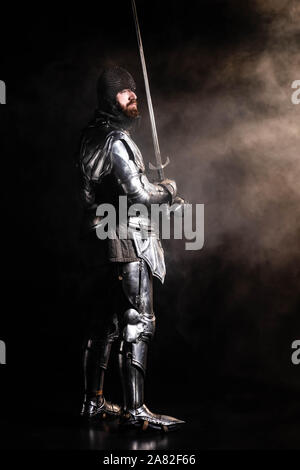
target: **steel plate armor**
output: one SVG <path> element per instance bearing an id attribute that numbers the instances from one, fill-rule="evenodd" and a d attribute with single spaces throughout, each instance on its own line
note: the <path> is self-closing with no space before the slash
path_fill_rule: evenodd
<path id="1" fill-rule="evenodd" d="M 79 155 L 79 165 L 81 180 L 81 198 L 83 206 L 82 239 L 91 240 L 91 233 L 95 243 L 102 244 L 103 240 L 97 239 L 96 233 L 104 222 L 103 218 L 97 215 L 97 208 L 101 203 L 112 204 L 116 211 L 117 221 L 114 239 L 107 239 L 107 261 L 111 266 L 108 278 L 108 288 L 106 294 L 111 300 L 108 307 L 95 309 L 93 326 L 88 333 L 84 346 L 83 361 L 85 381 L 85 397 L 81 415 L 89 418 L 109 415 L 114 416 L 122 414 L 122 423 L 126 426 L 140 426 L 146 421 L 153 428 L 166 427 L 170 430 L 183 422 L 171 417 L 151 413 L 144 403 L 144 381 L 146 372 L 148 346 L 155 332 L 155 315 L 153 309 L 153 275 L 163 282 L 166 272 L 163 249 L 155 227 L 151 226 L 150 212 L 130 215 L 119 225 L 119 196 L 126 196 L 128 210 L 135 204 L 142 204 L 149 210 L 152 204 L 172 204 L 177 192 L 176 183 L 171 180 L 165 180 L 160 183 L 151 183 L 145 173 L 145 167 L 140 150 L 133 141 L 128 130 L 128 118 L 123 116 L 116 104 L 114 97 L 123 88 L 133 90 L 135 85 L 131 75 L 119 67 L 104 72 L 98 83 L 98 94 L 101 111 L 97 111 L 95 118 L 83 132 Z M 103 395 L 104 373 L 107 368 L 112 345 L 116 339 L 119 343 L 119 363 L 123 392 L 123 409 L 105 400 Z M 119 235 L 124 222 L 128 236 L 125 240 Z"/>
<path id="2" fill-rule="evenodd" d="M 151 184 L 146 175 L 144 162 L 140 151 L 127 132 L 114 130 L 108 133 L 102 145 L 86 137 L 83 141 L 81 147 L 81 167 L 83 178 L 82 196 L 87 209 L 90 213 L 89 227 L 96 229 L 101 223 L 101 218 L 96 216 L 97 203 L 110 202 L 118 209 L 118 205 L 115 194 L 127 196 L 129 206 L 136 203 L 143 204 L 150 209 L 152 204 L 172 203 L 176 194 L 176 185 L 174 181 L 163 184 Z M 154 227 L 151 226 L 150 219 L 135 216 L 128 218 L 127 232 L 129 237 L 134 241 L 134 245 L 137 256 L 145 260 L 149 266 L 153 275 L 157 277 L 163 282 L 165 277 L 166 271 L 163 248 Z M 105 193 L 105 199 L 97 198 L 97 193 L 102 181 L 109 174 L 115 184 L 110 187 L 114 194 Z M 145 228 L 149 236 L 144 238 Z M 136 229 L 140 227 L 140 233 Z"/>

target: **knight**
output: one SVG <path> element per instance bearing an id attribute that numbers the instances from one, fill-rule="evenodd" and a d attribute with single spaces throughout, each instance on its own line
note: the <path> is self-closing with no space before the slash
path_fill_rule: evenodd
<path id="1" fill-rule="evenodd" d="M 166 431 L 177 428 L 185 422 L 172 417 L 151 412 L 144 403 L 144 387 L 147 365 L 148 346 L 155 332 L 155 315 L 153 309 L 153 276 L 164 282 L 166 271 L 163 250 L 159 236 L 145 213 L 128 217 L 126 221 L 129 236 L 124 239 L 120 234 L 120 225 L 116 224 L 114 236 L 101 241 L 97 236 L 97 231 L 103 222 L 103 218 L 97 215 L 97 207 L 103 203 L 112 204 L 118 211 L 120 195 L 127 198 L 128 207 L 138 203 L 149 209 L 152 204 L 170 204 L 183 202 L 177 195 L 176 182 L 167 178 L 158 183 L 151 183 L 146 175 L 142 154 L 132 138 L 131 133 L 139 117 L 135 80 L 128 71 L 118 66 L 114 66 L 103 71 L 98 80 L 97 85 L 98 106 L 94 118 L 83 131 L 81 141 L 79 156 L 79 165 L 81 182 L 80 191 L 83 208 L 82 235 L 83 242 L 93 263 L 97 261 L 105 267 L 105 304 L 98 303 L 94 306 L 94 310 L 84 345 L 83 364 L 85 392 L 81 415 L 86 418 L 97 419 L 107 415 L 120 417 L 123 426 L 161 430 Z M 116 340 L 118 347 L 119 367 L 123 393 L 123 406 L 116 405 L 105 399 L 103 391 L 105 373 L 107 369 L 112 345 Z M 100 281 L 96 274 L 95 285 L 101 291 Z"/>

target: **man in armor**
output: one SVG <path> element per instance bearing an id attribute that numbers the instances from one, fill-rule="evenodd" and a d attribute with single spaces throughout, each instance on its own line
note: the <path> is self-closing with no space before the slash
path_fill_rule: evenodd
<path id="1" fill-rule="evenodd" d="M 125 239 L 120 236 L 121 227 L 117 223 L 113 237 L 101 241 L 97 236 L 97 232 L 103 220 L 97 213 L 97 207 L 103 203 L 109 203 L 118 211 L 120 196 L 126 196 L 128 207 L 139 202 L 149 209 L 152 204 L 171 204 L 183 201 L 178 197 L 175 180 L 167 180 L 154 184 L 149 181 L 146 175 L 142 155 L 130 136 L 130 130 L 139 117 L 134 79 L 126 69 L 116 66 L 103 71 L 97 82 L 98 107 L 95 117 L 83 132 L 80 149 L 79 164 L 81 179 L 81 198 L 84 206 L 83 231 L 84 246 L 93 263 L 99 259 L 106 280 L 105 293 L 109 299 L 108 306 L 94 305 L 94 311 L 84 346 L 83 363 L 85 386 L 85 395 L 81 415 L 87 418 L 95 418 L 109 416 L 120 416 L 124 426 L 169 430 L 176 428 L 185 422 L 172 417 L 153 413 L 144 404 L 144 381 L 145 377 L 148 345 L 153 336 L 155 328 L 155 316 L 153 310 L 152 277 L 156 276 L 163 283 L 165 275 L 164 255 L 160 240 L 147 215 L 142 212 L 138 215 L 128 216 L 126 220 L 128 235 Z M 112 344 L 116 339 L 120 339 L 119 354 L 119 366 L 123 391 L 123 408 L 104 399 L 103 393 L 104 375 L 107 368 Z"/>

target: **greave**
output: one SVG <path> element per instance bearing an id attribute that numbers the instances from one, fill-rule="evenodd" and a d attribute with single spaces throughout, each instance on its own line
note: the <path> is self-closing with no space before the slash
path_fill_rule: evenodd
<path id="1" fill-rule="evenodd" d="M 145 430 L 149 428 L 165 432 L 176 429 L 185 422 L 170 416 L 153 413 L 147 407 L 144 402 L 144 382 L 146 363 L 146 358 L 148 346 L 147 342 L 139 341 L 136 343 L 131 343 L 123 341 L 120 350 L 119 361 L 124 397 L 124 402 L 123 419 L 122 424 L 125 426 L 137 427 Z M 137 362 L 135 354 L 140 357 Z"/>
<path id="2" fill-rule="evenodd" d="M 138 366 L 132 355 L 132 343 L 123 342 L 121 345 L 119 357 L 119 365 L 122 384 L 123 392 L 124 410 L 135 410 L 144 404 L 144 385 L 145 369 Z M 146 357 L 148 344 L 144 343 L 143 346 L 143 362 L 146 366 Z"/>
<path id="3" fill-rule="evenodd" d="M 99 395 L 102 395 L 104 378 L 104 373 L 107 368 L 109 358 L 111 349 L 112 341 L 108 339 L 106 340 L 99 340 L 89 339 L 84 352 L 83 361 L 85 396 L 87 398 L 93 398 Z"/>

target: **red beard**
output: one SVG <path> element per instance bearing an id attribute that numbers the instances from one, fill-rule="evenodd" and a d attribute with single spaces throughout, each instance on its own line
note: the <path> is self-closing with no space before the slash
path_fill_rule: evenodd
<path id="1" fill-rule="evenodd" d="M 133 101 L 131 101 L 124 109 L 123 107 L 121 108 L 124 114 L 129 117 L 132 118 L 137 118 L 139 115 L 139 113 L 137 105 L 137 101 L 135 100 Z M 136 106 L 134 107 L 131 106 L 132 103 L 136 103 Z"/>

